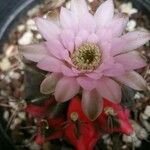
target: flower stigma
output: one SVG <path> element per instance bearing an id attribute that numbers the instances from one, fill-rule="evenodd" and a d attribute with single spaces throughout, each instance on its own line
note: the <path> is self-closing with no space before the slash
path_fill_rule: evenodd
<path id="1" fill-rule="evenodd" d="M 94 70 L 100 65 L 101 61 L 102 54 L 99 47 L 97 45 L 89 43 L 85 43 L 75 50 L 71 57 L 73 62 L 73 63 L 78 70 L 83 70 L 85 71 Z"/>
<path id="2" fill-rule="evenodd" d="M 75 122 L 78 120 L 78 113 L 76 112 L 72 112 L 70 116 L 71 120 Z"/>
<path id="3" fill-rule="evenodd" d="M 112 116 L 116 116 L 117 114 L 114 110 L 114 109 L 110 107 L 106 107 L 104 110 L 104 111 L 107 116 L 111 115 Z"/>

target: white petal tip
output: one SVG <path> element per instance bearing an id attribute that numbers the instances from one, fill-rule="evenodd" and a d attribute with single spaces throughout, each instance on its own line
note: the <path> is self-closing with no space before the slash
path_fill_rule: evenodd
<path id="1" fill-rule="evenodd" d="M 50 94 L 54 92 L 57 82 L 58 79 L 56 78 L 54 74 L 51 74 L 47 76 L 43 81 L 40 86 L 40 92 L 44 94 Z"/>

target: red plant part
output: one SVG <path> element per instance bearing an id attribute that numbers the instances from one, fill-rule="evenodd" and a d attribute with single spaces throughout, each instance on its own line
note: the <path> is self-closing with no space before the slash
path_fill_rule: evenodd
<path id="1" fill-rule="evenodd" d="M 102 131 L 106 133 L 119 132 L 129 135 L 133 133 L 133 129 L 130 122 L 129 121 L 129 115 L 130 113 L 128 109 L 124 108 L 119 104 L 117 104 L 113 103 L 106 99 L 104 99 L 104 107 L 102 112 L 95 122 L 98 122 L 99 126 L 101 130 Z"/>
<path id="2" fill-rule="evenodd" d="M 31 104 L 27 105 L 26 109 L 25 110 L 29 115 L 29 116 L 37 118 L 42 118 L 46 116 L 50 113 L 50 111 L 49 107 L 56 102 L 52 99 L 48 100 L 50 99 L 46 100 L 45 99 L 44 103 L 39 106 L 40 105 Z"/>
<path id="3" fill-rule="evenodd" d="M 26 111 L 32 116 L 36 118 L 37 118 L 37 134 L 35 138 L 36 143 L 38 144 L 42 144 L 47 141 L 53 140 L 54 139 L 58 139 L 63 137 L 67 139 L 77 150 L 93 150 L 96 143 L 100 138 L 101 135 L 106 133 L 119 132 L 127 134 L 131 134 L 133 133 L 133 129 L 129 121 L 129 114 L 130 114 L 129 110 L 122 107 L 121 105 L 117 104 L 111 102 L 106 99 L 104 99 L 104 107 L 102 112 L 98 118 L 94 121 L 90 121 L 85 115 L 82 110 L 81 105 L 81 98 L 76 96 L 77 97 L 72 98 L 68 106 L 67 114 L 67 118 L 66 120 L 64 115 L 62 116 L 50 118 L 50 111 L 51 105 L 54 103 L 47 100 L 40 106 L 30 105 L 27 106 Z"/>
<path id="4" fill-rule="evenodd" d="M 35 117 L 39 117 L 37 118 L 43 117 L 44 114 L 45 116 L 45 108 L 40 106 L 36 106 L 32 104 L 28 105 L 25 111 L 28 113 L 29 113 L 30 116 Z"/>
<path id="5" fill-rule="evenodd" d="M 42 144 L 47 141 L 53 140 L 54 139 L 58 139 L 62 137 L 64 133 L 63 126 L 65 121 L 64 116 L 61 115 L 60 117 L 51 118 L 49 117 L 51 113 L 51 109 L 54 102 L 53 100 L 47 100 L 40 106 L 34 105 L 32 104 L 28 105 L 26 109 L 25 109 L 29 116 L 33 117 L 37 119 L 37 133 L 35 139 L 36 143 L 38 144 Z"/>
<path id="6" fill-rule="evenodd" d="M 45 141 L 45 136 L 42 135 L 38 133 L 37 134 L 35 138 L 35 142 L 40 145 L 44 143 Z"/>
<path id="7" fill-rule="evenodd" d="M 38 125 L 38 130 L 35 140 L 37 144 L 43 144 L 44 142 L 52 140 L 61 138 L 62 137 L 63 137 L 64 132 L 63 127 L 64 129 L 63 125 L 64 127 L 64 121 L 65 121 L 63 117 L 62 118 L 58 117 L 60 118 L 54 118 L 46 120 L 43 119 Z"/>
<path id="8" fill-rule="evenodd" d="M 96 130 L 93 124 L 84 114 L 81 107 L 81 102 L 79 97 L 74 97 L 70 102 L 68 109 L 67 117 L 68 123 L 65 129 L 65 136 L 72 145 L 78 150 L 93 150 L 94 146 L 95 146 L 97 141 L 100 137 L 100 136 Z"/>

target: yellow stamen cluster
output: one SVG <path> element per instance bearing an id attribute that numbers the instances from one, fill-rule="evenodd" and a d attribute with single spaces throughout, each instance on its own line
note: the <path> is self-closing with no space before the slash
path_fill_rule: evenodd
<path id="1" fill-rule="evenodd" d="M 85 43 L 75 50 L 71 57 L 73 62 L 73 63 L 78 70 L 88 71 L 89 70 L 94 70 L 100 65 L 101 61 L 102 54 L 101 53 L 100 49 L 97 45 L 89 43 Z"/>

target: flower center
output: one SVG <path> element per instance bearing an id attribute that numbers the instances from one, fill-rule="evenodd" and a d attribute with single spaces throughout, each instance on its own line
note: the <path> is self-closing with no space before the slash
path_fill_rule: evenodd
<path id="1" fill-rule="evenodd" d="M 77 49 L 75 50 L 71 57 L 73 62 L 73 63 L 78 70 L 93 70 L 95 69 L 100 65 L 101 59 L 102 54 L 98 46 L 94 44 L 88 43 L 86 43 L 82 45 Z"/>

